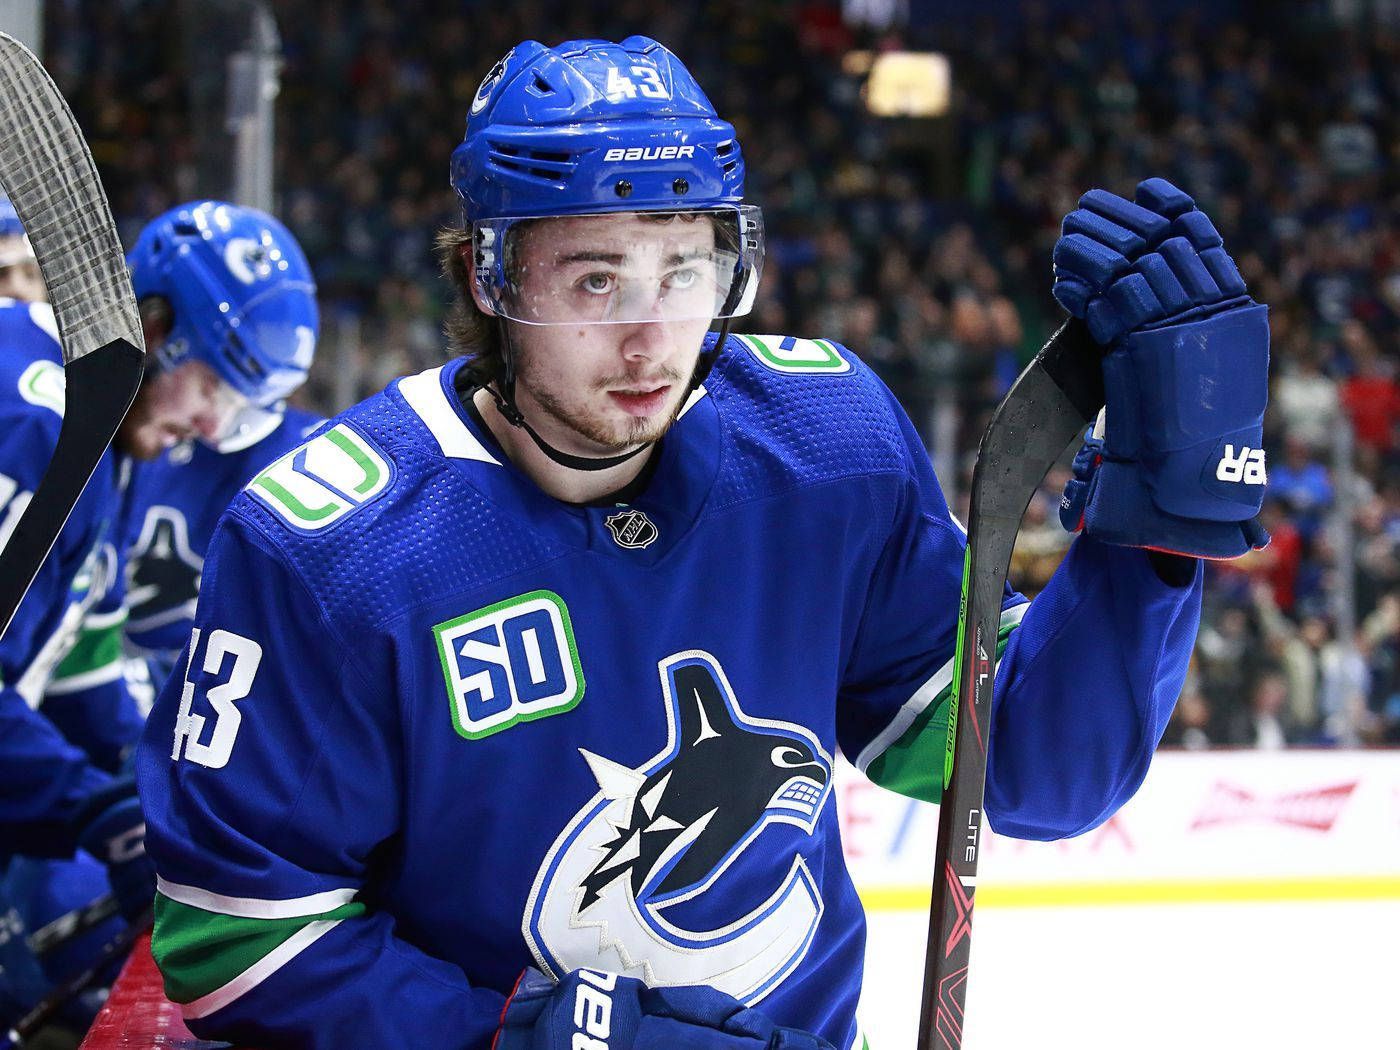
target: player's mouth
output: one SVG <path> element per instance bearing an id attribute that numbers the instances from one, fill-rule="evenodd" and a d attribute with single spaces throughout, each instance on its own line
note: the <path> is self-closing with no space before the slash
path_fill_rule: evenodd
<path id="1" fill-rule="evenodd" d="M 609 396 L 624 412 L 635 417 L 646 417 L 657 413 L 665 404 L 671 389 L 670 383 L 656 387 L 625 390 L 613 390 L 608 392 Z"/>

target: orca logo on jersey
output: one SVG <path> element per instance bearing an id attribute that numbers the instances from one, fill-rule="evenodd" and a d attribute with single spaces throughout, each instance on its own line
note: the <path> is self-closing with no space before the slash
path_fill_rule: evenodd
<path id="1" fill-rule="evenodd" d="M 774 989 L 803 959 L 825 906 L 801 850 L 809 845 L 831 789 L 832 759 L 809 729 L 792 723 L 752 718 L 743 713 L 721 666 L 711 654 L 696 650 L 669 656 L 659 666 L 669 731 L 665 748 L 636 769 L 580 748 L 599 789 L 558 837 L 542 863 L 523 916 L 522 930 L 540 968 L 556 977 L 586 966 L 640 978 L 651 986 L 708 984 L 753 1005 Z M 715 888 L 732 865 L 742 869 L 747 848 L 767 829 L 765 856 L 784 856 L 775 887 L 764 900 L 723 908 L 731 893 Z"/>
<path id="2" fill-rule="evenodd" d="M 127 600 L 129 611 L 128 630 L 145 631 L 184 619 L 193 619 L 204 560 L 190 547 L 186 518 L 177 508 L 154 504 L 146 512 L 139 537 L 128 556 L 127 569 Z"/>

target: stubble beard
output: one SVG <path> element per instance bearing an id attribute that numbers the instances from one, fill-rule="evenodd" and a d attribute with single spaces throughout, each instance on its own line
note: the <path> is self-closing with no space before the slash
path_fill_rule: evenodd
<path id="1" fill-rule="evenodd" d="M 113 446 L 120 452 L 136 460 L 147 461 L 156 459 L 164 449 L 158 436 L 154 431 L 149 421 L 149 416 L 139 405 L 133 407 L 118 429 L 113 441 Z"/>
<path id="2" fill-rule="evenodd" d="M 558 399 L 545 392 L 532 390 L 531 395 L 543 412 L 569 431 L 583 438 L 606 452 L 615 453 L 660 440 L 674 422 L 675 406 L 666 412 L 645 418 L 631 418 L 620 425 L 593 415 L 571 409 Z"/>
<path id="3" fill-rule="evenodd" d="M 585 439 L 599 449 L 610 454 L 626 451 L 641 445 L 659 441 L 671 427 L 684 400 L 684 380 L 676 369 L 668 369 L 648 380 L 669 383 L 672 389 L 669 395 L 673 401 L 667 410 L 645 418 L 630 417 L 621 424 L 593 413 L 581 406 L 571 406 L 532 382 L 530 376 L 523 372 L 516 379 L 517 390 L 523 386 L 542 412 L 568 431 Z M 625 385 L 631 378 L 623 376 L 609 378 L 595 383 L 590 391 L 591 395 L 607 398 L 606 389 Z"/>

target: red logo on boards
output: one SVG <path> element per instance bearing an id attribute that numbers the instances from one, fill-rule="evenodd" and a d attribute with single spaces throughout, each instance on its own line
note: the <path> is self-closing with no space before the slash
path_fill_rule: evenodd
<path id="1" fill-rule="evenodd" d="M 1201 812 L 1191 824 L 1192 829 L 1252 821 L 1281 824 L 1325 832 L 1331 829 L 1357 786 L 1355 782 L 1268 797 L 1231 784 L 1217 781 L 1206 801 Z"/>

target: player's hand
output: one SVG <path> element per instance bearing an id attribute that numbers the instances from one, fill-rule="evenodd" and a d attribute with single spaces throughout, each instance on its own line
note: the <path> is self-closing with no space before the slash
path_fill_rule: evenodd
<path id="1" fill-rule="evenodd" d="M 1232 558 L 1268 544 L 1268 534 L 1255 518 L 1262 503 L 1266 478 L 1261 426 L 1267 398 L 1269 336 L 1266 307 L 1253 302 L 1215 227 L 1184 192 L 1156 177 L 1138 184 L 1135 203 L 1099 189 L 1089 191 L 1066 219 L 1054 251 L 1055 297 L 1071 314 L 1086 321 L 1095 339 L 1108 350 L 1104 363 L 1106 422 L 1082 450 L 1060 511 L 1066 527 L 1111 543 L 1208 558 Z"/>
<path id="2" fill-rule="evenodd" d="M 106 865 L 110 884 L 122 913 L 129 920 L 139 917 L 152 905 L 155 895 L 155 869 L 145 850 L 145 824 L 133 781 L 123 779 L 96 793 L 80 808 L 74 822 L 78 846 Z"/>
<path id="3" fill-rule="evenodd" d="M 587 970 L 573 971 L 557 984 L 534 969 L 527 969 L 508 1000 L 492 1050 L 835 1050 L 825 1039 L 798 1030 L 780 1027 L 725 993 L 703 986 L 650 988 L 637 979 Z"/>

